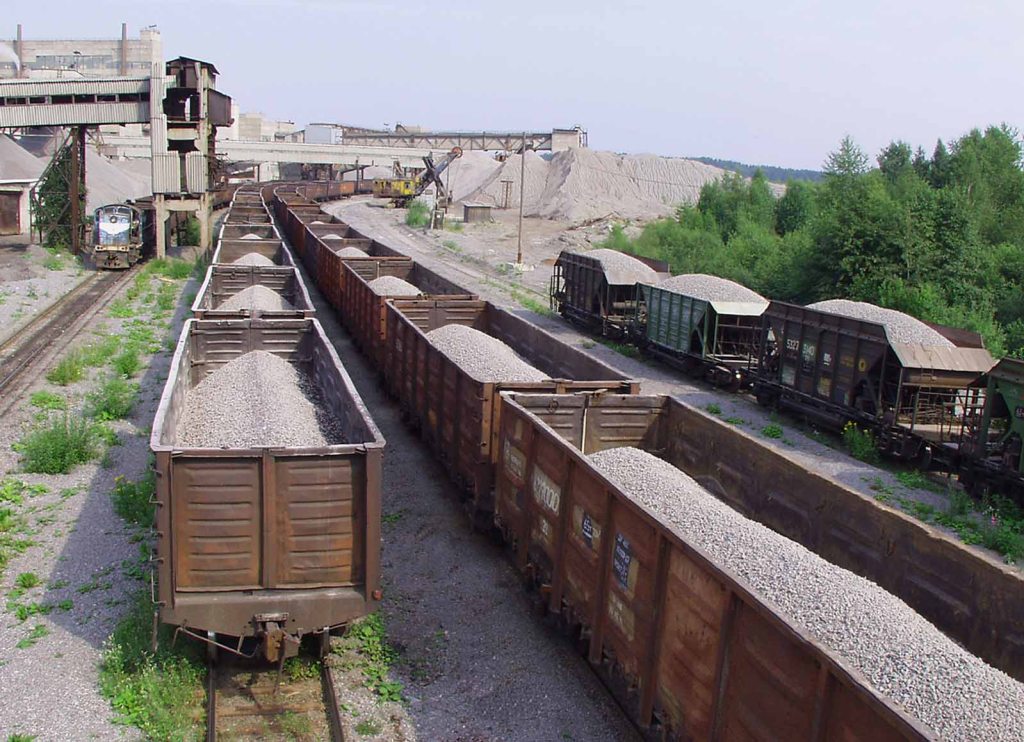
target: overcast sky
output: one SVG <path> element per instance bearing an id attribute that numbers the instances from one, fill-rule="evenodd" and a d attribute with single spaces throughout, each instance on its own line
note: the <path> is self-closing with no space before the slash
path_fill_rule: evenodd
<path id="1" fill-rule="evenodd" d="M 594 149 L 687 156 L 707 155 L 756 164 L 817 168 L 846 133 L 873 156 L 895 137 L 932 149 L 937 138 L 952 139 L 977 126 L 1024 123 L 1024 98 L 1019 81 L 1024 69 L 1024 1 L 862 0 L 855 2 L 795 0 L 717 2 L 598 0 L 491 2 L 487 0 L 377 0 L 168 0 L 161 2 L 98 0 L 48 0 L 12 3 L 0 34 L 12 38 L 20 21 L 26 38 L 117 38 L 124 20 L 132 37 L 152 23 L 162 31 L 165 58 L 187 55 L 213 62 L 222 72 L 217 87 L 237 100 L 243 109 L 297 122 L 334 121 L 375 127 L 400 122 L 438 129 L 537 130 L 583 125 Z"/>

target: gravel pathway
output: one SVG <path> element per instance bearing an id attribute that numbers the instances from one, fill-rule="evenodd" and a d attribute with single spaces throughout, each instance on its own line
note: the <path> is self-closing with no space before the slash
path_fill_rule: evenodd
<path id="1" fill-rule="evenodd" d="M 1024 740 L 1024 686 L 958 646 L 906 604 L 878 586 L 815 555 L 802 546 L 737 513 L 670 464 L 638 448 L 615 448 L 589 455 L 595 466 L 633 499 L 667 523 L 685 540 L 700 547 L 718 564 L 744 579 L 757 593 L 861 671 L 878 690 L 947 740 Z"/>
<path id="2" fill-rule="evenodd" d="M 390 639 L 400 653 L 396 671 L 409 700 L 406 710 L 417 739 L 444 742 L 505 740 L 509 742 L 632 741 L 638 738 L 594 674 L 566 642 L 536 620 L 519 578 L 502 551 L 471 531 L 460 504 L 459 492 L 422 442 L 403 425 L 397 405 L 384 395 L 375 370 L 365 361 L 301 268 L 324 328 L 388 443 L 384 456 L 382 566 L 385 596 L 382 606 Z"/>
<path id="3" fill-rule="evenodd" d="M 0 470 L 15 479 L 48 487 L 47 493 L 26 495 L 23 504 L 13 507 L 33 545 L 6 565 L 1 582 L 5 605 L 0 621 L 0 696 L 3 700 L 0 716 L 0 738 L 16 733 L 34 735 L 38 740 L 141 739 L 139 731 L 113 722 L 111 704 L 99 694 L 97 670 L 105 640 L 128 608 L 128 601 L 142 586 L 146 567 L 136 532 L 114 512 L 110 495 L 119 474 L 133 481 L 143 477 L 149 462 L 148 433 L 172 355 L 164 345 L 141 375 L 138 402 L 130 419 L 111 423 L 121 443 L 109 449 L 103 461 L 78 466 L 68 475 L 22 474 L 9 444 L 22 436 L 36 410 L 26 404 L 0 422 Z M 67 396 L 72 409 L 79 406 L 101 372 L 93 370 L 87 380 L 62 389 L 40 380 L 33 391 L 43 389 Z M 132 321 L 105 318 L 89 340 L 122 331 Z M 16 587 L 19 574 L 37 574 L 42 584 L 20 594 Z M 22 622 L 17 614 L 17 606 L 51 606 L 48 613 L 32 615 Z M 187 310 L 181 306 L 168 327 L 156 331 L 177 336 Z M 194 291 L 199 285 L 190 279 L 182 291 Z"/>

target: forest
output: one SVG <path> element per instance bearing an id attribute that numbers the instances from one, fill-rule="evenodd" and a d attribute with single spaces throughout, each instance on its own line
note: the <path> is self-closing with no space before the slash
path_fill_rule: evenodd
<path id="1" fill-rule="evenodd" d="M 709 273 L 735 280 L 770 298 L 804 304 L 824 299 L 841 298 L 864 301 L 906 312 L 923 320 L 981 332 L 992 355 L 1024 357 L 1024 176 L 1021 140 L 1016 130 L 1004 125 L 973 130 L 947 145 L 939 140 L 930 154 L 903 141 L 893 141 L 879 153 L 874 164 L 852 139 L 846 136 L 825 162 L 822 182 L 791 180 L 779 198 L 761 171 L 749 179 L 733 173 L 703 187 L 697 205 L 680 206 L 675 217 L 648 223 L 633 240 L 618 225 L 603 246 L 669 261 L 673 273 Z"/>

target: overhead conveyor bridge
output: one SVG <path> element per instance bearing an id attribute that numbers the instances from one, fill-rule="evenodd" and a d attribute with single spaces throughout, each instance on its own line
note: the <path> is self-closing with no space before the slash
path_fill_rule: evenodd
<path id="1" fill-rule="evenodd" d="M 110 78 L 0 79 L 0 129 L 9 128 L 45 126 L 94 126 L 104 124 L 149 123 L 153 114 L 150 103 L 154 98 L 159 106 L 163 98 L 162 81 L 156 83 L 162 88 L 154 94 L 151 77 L 118 77 Z"/>

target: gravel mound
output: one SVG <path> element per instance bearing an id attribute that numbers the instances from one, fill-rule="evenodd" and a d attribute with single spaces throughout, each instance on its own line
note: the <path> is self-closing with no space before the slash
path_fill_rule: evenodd
<path id="1" fill-rule="evenodd" d="M 587 149 L 569 149 L 549 156 L 527 151 L 524 208 L 526 215 L 575 221 L 607 217 L 646 219 L 670 215 L 680 203 L 696 203 L 703 184 L 721 179 L 724 170 L 691 160 L 650 155 L 624 155 Z M 521 158 L 516 155 L 509 158 L 474 191 L 465 196 L 457 195 L 459 200 L 501 205 L 504 192 L 503 180 L 512 180 L 510 207 L 519 208 Z"/>
<path id="2" fill-rule="evenodd" d="M 456 324 L 448 324 L 426 333 L 427 339 L 449 359 L 459 366 L 475 380 L 487 382 L 536 382 L 548 379 L 547 375 L 524 361 L 507 345 L 498 339 L 470 327 Z"/>
<path id="3" fill-rule="evenodd" d="M 21 180 L 37 180 L 46 166 L 45 160 L 36 157 L 8 136 L 0 133 L 0 179 Z"/>
<path id="4" fill-rule="evenodd" d="M 627 285 L 639 282 L 648 283 L 656 283 L 658 279 L 658 273 L 642 262 L 631 256 L 615 250 L 600 248 L 577 254 L 597 259 L 601 264 L 605 272 L 608 282 L 613 285 Z"/>
<path id="5" fill-rule="evenodd" d="M 368 285 L 375 294 L 382 296 L 409 297 L 419 296 L 421 293 L 418 287 L 400 278 L 392 276 L 383 276 L 369 282 Z"/>
<path id="6" fill-rule="evenodd" d="M 329 234 L 321 236 L 321 240 L 339 240 L 344 238 L 340 235 L 334 234 Z"/>
<path id="7" fill-rule="evenodd" d="M 233 264 L 255 266 L 271 266 L 275 265 L 273 261 L 258 253 L 252 252 L 244 255 L 234 261 Z"/>
<path id="8" fill-rule="evenodd" d="M 736 282 L 720 277 L 707 274 L 683 274 L 668 279 L 658 284 L 659 288 L 706 301 L 755 302 L 762 302 L 767 304 L 767 300 L 756 292 Z"/>
<path id="9" fill-rule="evenodd" d="M 254 285 L 242 290 L 219 305 L 216 309 L 231 311 L 243 310 L 264 311 L 290 311 L 298 309 L 294 305 L 274 290 L 262 285 Z"/>
<path id="10" fill-rule="evenodd" d="M 280 447 L 316 447 L 344 442 L 339 430 L 313 383 L 288 362 L 266 351 L 257 350 L 242 355 L 213 372 L 187 393 L 184 411 L 178 429 L 178 444 L 183 446 L 225 448 Z"/>
<path id="11" fill-rule="evenodd" d="M 346 258 L 360 258 L 371 257 L 364 251 L 355 247 L 345 247 L 335 252 L 339 257 Z"/>
<path id="12" fill-rule="evenodd" d="M 245 240 L 263 239 L 260 236 L 260 235 L 253 233 L 248 233 L 239 239 Z"/>
<path id="13" fill-rule="evenodd" d="M 655 456 L 636 448 L 615 448 L 590 455 L 594 466 L 688 541 L 701 547 L 719 564 L 747 581 L 755 592 L 861 671 L 875 688 L 947 740 L 1007 740 L 1024 738 L 1024 686 L 958 646 L 903 602 L 871 582 L 833 565 L 796 543 L 737 513 L 698 485 L 692 478 Z"/>
<path id="14" fill-rule="evenodd" d="M 883 325 L 890 341 L 904 343 L 915 343 L 932 347 L 955 348 L 955 344 L 944 337 L 938 332 L 917 319 L 901 312 L 867 303 L 840 299 L 833 299 L 810 304 L 808 308 L 829 313 L 873 322 Z"/>

